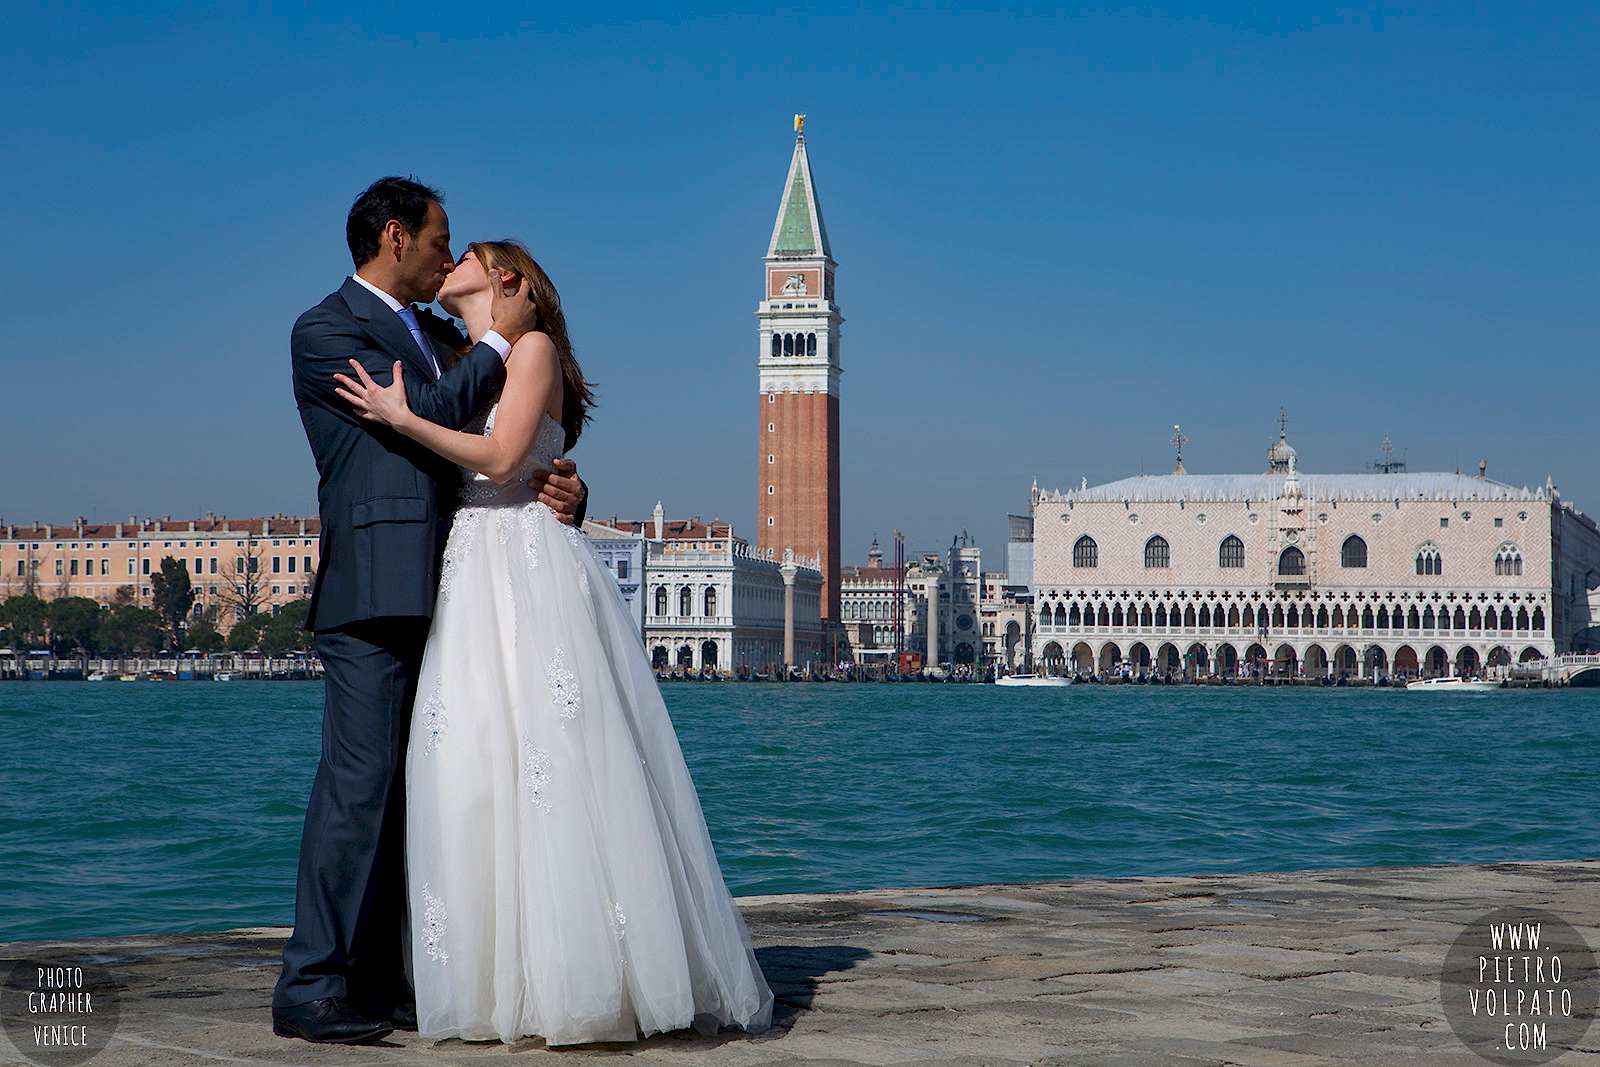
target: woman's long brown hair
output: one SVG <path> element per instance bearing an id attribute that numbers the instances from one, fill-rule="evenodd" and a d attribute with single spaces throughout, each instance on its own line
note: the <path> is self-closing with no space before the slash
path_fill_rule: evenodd
<path id="1" fill-rule="evenodd" d="M 529 280 L 529 296 L 537 308 L 537 329 L 551 337 L 559 356 L 563 382 L 563 395 L 561 423 L 566 432 L 564 451 L 570 450 L 576 443 L 595 403 L 594 390 L 585 378 L 576 360 L 568 333 L 559 295 L 551 279 L 522 243 L 513 239 L 503 239 L 498 241 L 474 242 L 467 249 L 476 256 L 492 280 L 496 269 L 511 271 Z"/>

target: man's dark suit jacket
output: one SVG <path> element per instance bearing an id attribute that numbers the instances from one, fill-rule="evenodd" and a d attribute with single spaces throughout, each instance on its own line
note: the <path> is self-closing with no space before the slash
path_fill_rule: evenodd
<path id="1" fill-rule="evenodd" d="M 378 384 L 390 385 L 394 360 L 402 361 L 408 404 L 419 417 L 458 430 L 487 408 L 505 381 L 504 361 L 492 347 L 480 342 L 437 380 L 403 321 L 391 308 L 352 278 L 296 321 L 290 338 L 294 397 L 319 471 L 320 553 L 306 629 L 326 630 L 364 619 L 432 615 L 443 548 L 448 533 L 460 477 L 458 467 L 382 424 L 362 419 L 335 391 L 334 373 L 354 374 L 347 360 L 355 357 Z M 454 336 L 453 327 L 424 310 L 418 315 L 424 333 L 432 338 Z M 450 346 L 434 342 L 440 365 L 445 367 Z M 587 502 L 586 492 L 579 505 L 579 522 Z"/>

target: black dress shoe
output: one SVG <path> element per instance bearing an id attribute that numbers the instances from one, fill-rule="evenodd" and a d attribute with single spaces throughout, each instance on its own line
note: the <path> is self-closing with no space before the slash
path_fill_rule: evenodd
<path id="1" fill-rule="evenodd" d="M 373 1020 L 352 1008 L 344 998 L 330 997 L 292 1006 L 272 1008 L 273 1030 L 278 1036 L 300 1038 L 311 1042 L 360 1044 L 376 1040 L 390 1034 L 394 1027 L 390 1022 Z"/>

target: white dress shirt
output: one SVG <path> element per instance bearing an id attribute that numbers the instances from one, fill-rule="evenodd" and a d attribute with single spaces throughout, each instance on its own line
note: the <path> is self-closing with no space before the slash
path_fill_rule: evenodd
<path id="1" fill-rule="evenodd" d="M 400 317 L 434 371 L 436 377 L 442 376 L 442 370 L 434 353 L 417 323 L 414 309 L 403 304 L 391 295 L 371 283 L 357 274 L 352 274 L 352 278 L 379 298 Z M 496 331 L 490 329 L 480 340 L 495 350 L 503 360 L 507 358 L 511 347 L 510 343 Z"/>

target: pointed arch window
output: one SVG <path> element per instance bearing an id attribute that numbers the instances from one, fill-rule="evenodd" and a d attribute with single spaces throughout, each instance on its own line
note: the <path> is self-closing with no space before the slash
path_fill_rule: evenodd
<path id="1" fill-rule="evenodd" d="M 1513 543 L 1508 542 L 1501 545 L 1496 554 L 1494 568 L 1494 573 L 1498 576 L 1506 576 L 1521 575 L 1523 571 L 1523 558 L 1519 548 Z"/>
<path id="2" fill-rule="evenodd" d="M 1415 564 L 1415 573 L 1420 576 L 1434 576 L 1442 574 L 1442 557 L 1437 546 L 1430 543 L 1421 547 L 1417 554 Z"/>
<path id="3" fill-rule="evenodd" d="M 1245 552 L 1242 540 L 1235 535 L 1230 534 L 1220 543 L 1218 557 L 1219 567 L 1227 569 L 1239 569 L 1244 567 Z"/>
<path id="4" fill-rule="evenodd" d="M 1144 567 L 1149 568 L 1157 568 L 1164 569 L 1170 567 L 1170 548 L 1169 543 L 1162 535 L 1154 535 L 1147 540 L 1144 550 Z"/>
<path id="5" fill-rule="evenodd" d="M 1096 541 L 1088 535 L 1083 535 L 1078 538 L 1073 547 L 1072 565 L 1076 568 L 1095 568 L 1098 564 L 1098 547 Z"/>
<path id="6" fill-rule="evenodd" d="M 1288 546 L 1280 554 L 1278 565 L 1278 574 L 1288 576 L 1299 576 L 1305 574 L 1305 555 L 1297 546 Z"/>
<path id="7" fill-rule="evenodd" d="M 1368 546 L 1362 537 L 1352 534 L 1345 539 L 1341 548 L 1341 566 L 1345 568 L 1366 568 L 1368 564 Z"/>

